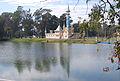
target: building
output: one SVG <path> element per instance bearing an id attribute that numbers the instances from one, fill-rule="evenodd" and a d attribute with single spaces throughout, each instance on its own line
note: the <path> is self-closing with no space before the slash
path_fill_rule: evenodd
<path id="1" fill-rule="evenodd" d="M 63 30 L 59 25 L 58 28 L 55 30 L 50 30 L 50 33 L 45 32 L 46 39 L 47 38 L 59 39 L 63 39 L 76 38 L 80 38 L 80 37 L 79 33 L 74 33 L 74 29 L 75 28 L 71 27 L 70 22 L 70 10 L 68 5 L 68 10 L 65 12 L 67 12 L 66 15 L 66 27 L 63 27 Z"/>

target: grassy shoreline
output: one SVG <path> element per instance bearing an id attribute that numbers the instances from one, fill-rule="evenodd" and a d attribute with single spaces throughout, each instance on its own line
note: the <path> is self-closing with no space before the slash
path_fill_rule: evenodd
<path id="1" fill-rule="evenodd" d="M 54 43 L 79 43 L 92 44 L 96 44 L 97 42 L 95 38 L 93 37 L 91 37 L 89 38 L 84 39 L 86 40 L 82 39 L 54 39 L 40 38 L 21 38 L 23 39 L 19 38 L 14 38 L 9 40 L 9 41 L 14 42 L 41 42 Z M 105 38 L 99 38 L 98 42 L 99 41 L 111 42 L 115 42 L 115 39 L 113 38 L 110 39 L 112 40 L 108 40 Z"/>
<path id="2" fill-rule="evenodd" d="M 8 41 L 15 42 L 41 42 L 54 43 L 58 43 L 56 42 L 61 43 L 84 43 L 91 44 L 95 44 L 98 43 L 94 40 L 90 39 L 82 40 L 84 39 L 53 39 L 39 38 L 21 38 L 23 39 L 17 38 L 13 38 L 15 39 L 11 39 Z"/>

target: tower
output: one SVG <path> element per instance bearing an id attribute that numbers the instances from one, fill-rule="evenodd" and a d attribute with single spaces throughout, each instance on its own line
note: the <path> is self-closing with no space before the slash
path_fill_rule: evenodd
<path id="1" fill-rule="evenodd" d="M 67 12 L 66 15 L 66 27 L 70 27 L 70 13 L 69 4 L 68 6 L 68 10 L 65 12 Z"/>
<path id="2" fill-rule="evenodd" d="M 63 28 L 64 33 L 63 31 L 63 38 L 66 39 L 72 38 L 74 32 L 74 28 L 72 26 L 71 28 L 70 21 L 70 9 L 68 4 L 68 8 L 66 12 L 66 26 L 67 27 Z"/>

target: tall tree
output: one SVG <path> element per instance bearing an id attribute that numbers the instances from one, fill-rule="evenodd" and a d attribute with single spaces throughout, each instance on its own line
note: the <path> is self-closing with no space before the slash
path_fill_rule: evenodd
<path id="1" fill-rule="evenodd" d="M 89 19 L 90 25 L 90 27 L 94 27 L 91 29 L 95 29 L 93 30 L 97 31 L 97 36 L 99 36 L 99 30 L 101 27 L 101 19 L 103 16 L 103 14 L 101 12 L 101 7 L 97 5 L 93 6 L 93 8 L 91 9 L 91 13 L 89 15 L 90 21 Z"/>
<path id="2" fill-rule="evenodd" d="M 59 23 L 59 18 L 54 15 L 51 16 L 50 25 L 50 30 L 54 30 L 58 27 Z"/>
<path id="3" fill-rule="evenodd" d="M 33 34 L 33 21 L 32 16 L 30 12 L 30 9 L 27 11 L 28 10 L 24 11 L 23 15 L 24 15 L 22 23 L 23 28 L 22 26 L 22 29 L 24 34 L 23 34 L 25 37 L 30 36 L 34 35 Z"/>
<path id="4" fill-rule="evenodd" d="M 34 13 L 35 21 L 35 29 L 37 37 L 42 37 L 42 39 L 45 35 L 45 29 L 50 29 L 48 27 L 48 25 L 50 23 L 48 23 L 51 17 L 51 16 L 50 12 L 53 10 L 47 9 L 39 8 L 41 9 L 37 9 Z M 49 30 L 47 30 L 47 31 L 48 31 Z"/>
<path id="5" fill-rule="evenodd" d="M 99 1 L 99 6 L 101 6 L 104 14 L 107 10 L 108 14 L 108 19 L 110 22 L 110 24 L 114 25 L 116 21 L 117 18 L 118 20 L 118 24 L 120 24 L 120 0 L 99 0 L 100 2 Z M 91 0 L 86 0 L 87 4 L 89 1 L 93 1 Z M 108 7 L 109 5 L 109 9 Z M 80 0 L 78 0 L 78 1 L 79 1 Z"/>
<path id="6" fill-rule="evenodd" d="M 64 25 L 66 28 L 66 14 L 65 13 L 61 15 L 59 20 L 60 24 L 60 28 L 61 26 L 63 30 Z"/>
<path id="7" fill-rule="evenodd" d="M 12 16 L 13 24 L 13 28 L 12 28 L 14 36 L 17 37 L 21 37 L 22 29 L 22 25 L 23 13 L 24 11 L 22 6 L 18 6 L 17 10 L 13 13 L 13 18 Z"/>
<path id="8" fill-rule="evenodd" d="M 4 30 L 4 37 L 10 38 L 12 35 L 12 25 L 13 27 L 12 17 L 13 13 L 5 12 L 3 12 L 1 16 L 4 18 L 4 26 L 3 24 Z"/>
<path id="9" fill-rule="evenodd" d="M 3 28 L 4 24 L 4 17 L 3 19 L 0 15 L 0 40 L 2 40 L 4 35 L 4 26 Z"/>
<path id="10" fill-rule="evenodd" d="M 89 22 L 85 20 L 84 19 L 83 23 L 79 24 L 79 32 L 84 39 L 86 35 L 88 38 L 88 32 L 89 28 L 88 24 Z"/>

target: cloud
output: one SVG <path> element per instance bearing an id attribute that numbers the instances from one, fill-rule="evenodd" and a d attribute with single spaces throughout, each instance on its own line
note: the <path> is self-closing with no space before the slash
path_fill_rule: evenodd
<path id="1" fill-rule="evenodd" d="M 0 2 L 4 2 L 15 5 L 19 5 L 30 6 L 36 6 L 38 4 L 43 4 L 41 5 L 46 4 L 52 4 L 57 5 L 55 4 L 60 5 L 58 4 L 65 5 L 70 4 L 71 5 L 75 5 L 77 2 L 77 0 L 0 0 Z M 86 0 L 80 0 L 80 3 L 79 1 L 78 5 L 81 4 L 86 4 L 85 1 Z"/>
<path id="2" fill-rule="evenodd" d="M 64 13 L 66 12 L 68 3 L 69 3 L 70 8 L 71 12 L 71 15 L 73 22 L 77 22 L 78 20 L 78 16 L 83 17 L 81 18 L 86 19 L 88 18 L 87 14 L 91 11 L 90 10 L 95 2 L 93 3 L 92 1 L 91 5 L 88 6 L 88 11 L 87 9 L 87 5 L 85 1 L 86 0 L 80 0 L 80 1 L 76 7 L 75 6 L 77 2 L 77 0 L 1 0 L 0 2 L 4 2 L 12 5 L 15 5 L 16 7 L 20 5 L 24 7 L 24 9 L 26 9 L 30 8 L 32 11 L 33 12 L 37 9 L 42 7 L 45 8 L 51 9 L 52 11 L 51 13 L 54 15 L 58 16 L 58 17 Z"/>
<path id="3" fill-rule="evenodd" d="M 77 23 L 78 19 L 78 17 L 82 17 L 82 19 L 88 19 L 88 15 L 86 14 L 90 13 L 90 11 L 92 7 L 93 6 L 89 6 L 88 11 L 87 9 L 87 5 L 78 5 L 74 10 L 74 5 L 70 5 L 70 9 L 71 13 L 70 14 L 73 21 L 73 23 Z M 59 17 L 64 13 L 66 13 L 67 9 L 68 6 L 66 5 L 56 5 L 54 8 L 54 5 L 48 5 L 50 6 L 46 6 L 45 8 L 49 8 L 53 10 L 51 13 Z"/>
<path id="4" fill-rule="evenodd" d="M 17 5 L 31 5 L 32 6 L 40 3 L 45 0 L 2 0 L 2 2 L 6 2 L 10 4 Z"/>
<path id="5" fill-rule="evenodd" d="M 26 6 L 24 5 L 29 6 L 36 6 L 38 4 L 44 4 L 52 2 L 61 1 L 65 1 L 63 0 L 1 0 L 0 2 L 6 2 L 10 4 L 17 5 L 19 5 Z"/>

